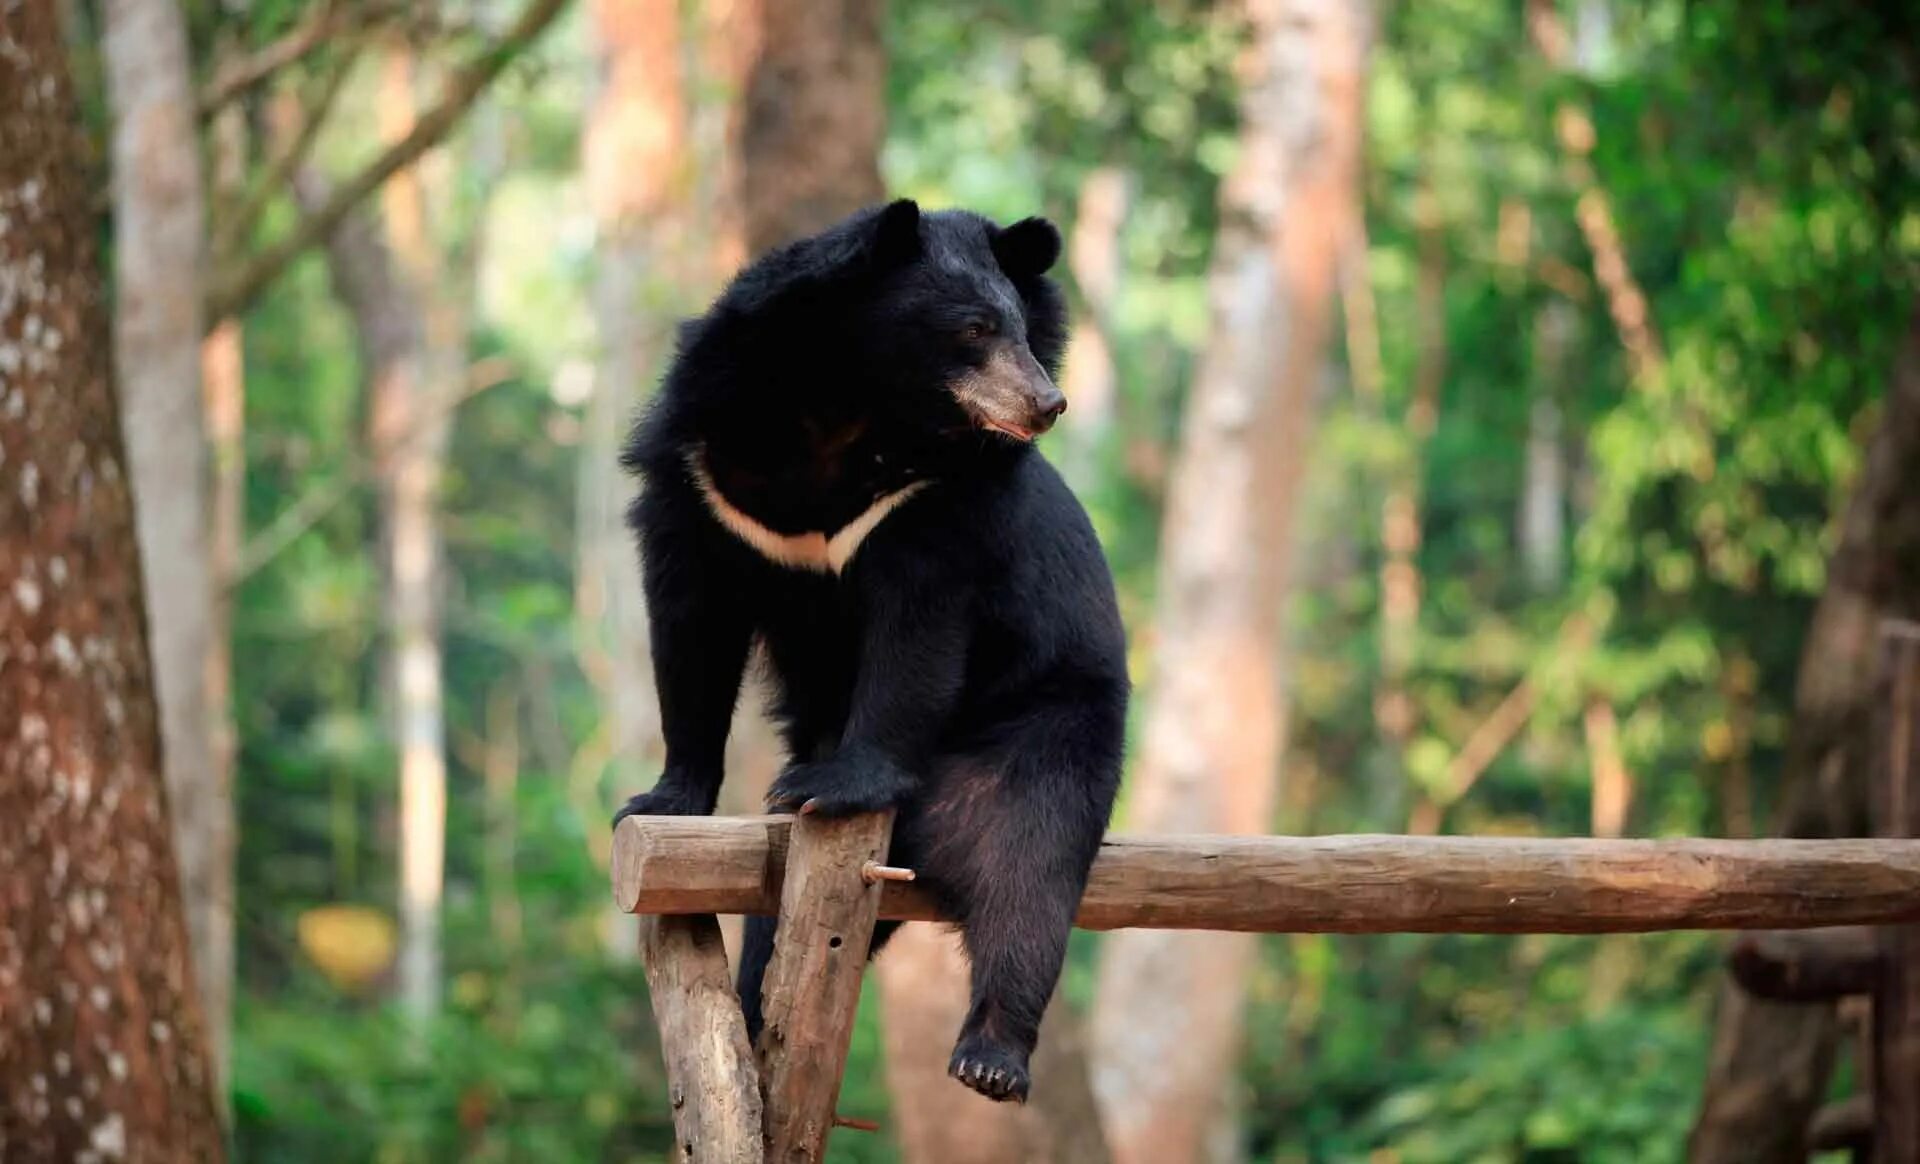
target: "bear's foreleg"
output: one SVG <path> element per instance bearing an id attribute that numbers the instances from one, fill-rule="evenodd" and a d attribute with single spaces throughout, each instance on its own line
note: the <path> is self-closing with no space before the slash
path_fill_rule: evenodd
<path id="1" fill-rule="evenodd" d="M 701 815 L 713 812 L 724 773 L 724 750 L 753 631 L 749 612 L 728 575 L 728 565 L 714 541 L 719 532 L 705 516 L 667 488 L 648 487 L 634 510 L 634 524 L 640 535 L 653 664 L 666 752 L 665 770 L 654 789 L 632 797 L 613 819 L 615 824 L 628 815 Z"/>
<path id="2" fill-rule="evenodd" d="M 966 592 L 925 569 L 916 575 L 910 562 L 885 573 L 861 590 L 860 657 L 846 725 L 837 750 L 829 758 L 799 762 L 787 767 L 768 790 L 767 803 L 772 809 L 841 816 L 898 807 L 920 787 L 927 764 L 960 695 L 964 674 L 969 604 Z"/>

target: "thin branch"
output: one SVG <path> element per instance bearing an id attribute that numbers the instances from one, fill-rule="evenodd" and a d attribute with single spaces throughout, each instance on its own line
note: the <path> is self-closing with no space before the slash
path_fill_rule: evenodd
<path id="1" fill-rule="evenodd" d="M 1410 814 L 1406 832 L 1413 835 L 1432 835 L 1438 832 L 1447 808 L 1464 798 L 1478 780 L 1519 733 L 1531 717 L 1538 695 L 1538 673 L 1531 673 L 1521 679 L 1474 730 L 1447 766 L 1443 792 L 1423 798 Z M 1561 626 L 1545 664 L 1554 667 L 1566 657 L 1563 647 L 1583 648 L 1592 630 L 1584 614 L 1575 613 Z"/>
<path id="2" fill-rule="evenodd" d="M 1594 260 L 1594 276 L 1606 295 L 1609 311 L 1628 358 L 1636 385 L 1645 390 L 1661 376 L 1666 361 L 1646 296 L 1633 273 L 1615 224 L 1610 199 L 1590 160 L 1598 136 L 1588 109 L 1580 102 L 1563 98 L 1555 110 L 1556 133 L 1565 155 L 1566 172 L 1577 195 L 1575 217 Z M 1565 26 L 1550 0 L 1529 0 L 1526 19 L 1531 39 L 1545 62 L 1563 73 L 1571 67 L 1573 47 Z"/>
<path id="3" fill-rule="evenodd" d="M 341 184 L 323 206 L 296 226 L 288 235 L 248 261 L 239 270 L 217 277 L 206 310 L 209 326 L 244 309 L 301 253 L 329 235 L 362 200 L 441 141 L 483 92 L 517 54 L 529 46 L 563 9 L 566 0 L 533 0 L 519 18 L 497 41 L 475 55 L 449 78 L 436 104 L 418 119 L 412 131 L 354 177 Z"/>
<path id="4" fill-rule="evenodd" d="M 228 60 L 218 69 L 214 78 L 203 88 L 198 101 L 198 113 L 204 118 L 249 90 L 263 83 L 277 71 L 298 62 L 344 28 L 355 15 L 334 0 L 315 5 L 287 34 L 254 52 Z"/>
<path id="5" fill-rule="evenodd" d="M 271 199 L 288 186 L 294 173 L 309 155 L 322 127 L 333 108 L 362 46 L 354 42 L 343 49 L 328 72 L 316 83 L 313 95 L 303 104 L 305 115 L 296 134 L 247 192 L 239 205 L 216 225 L 213 252 L 217 256 L 233 255 L 243 244 Z"/>

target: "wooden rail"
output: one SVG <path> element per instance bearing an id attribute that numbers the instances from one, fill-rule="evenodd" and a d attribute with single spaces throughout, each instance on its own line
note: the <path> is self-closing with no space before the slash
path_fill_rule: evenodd
<path id="1" fill-rule="evenodd" d="M 1138 927 L 1269 932 L 1346 932 L 1600 933 L 1696 929 L 1788 929 L 1920 922 L 1920 840 L 1619 840 L 1358 836 L 1301 837 L 1117 836 L 1107 839 L 1092 872 L 1076 924 L 1090 930 Z M 779 910 L 792 817 L 628 817 L 615 835 L 612 877 L 617 904 L 628 912 L 773 914 Z M 886 882 L 880 889 L 879 918 L 932 921 L 941 915 L 919 885 Z"/>

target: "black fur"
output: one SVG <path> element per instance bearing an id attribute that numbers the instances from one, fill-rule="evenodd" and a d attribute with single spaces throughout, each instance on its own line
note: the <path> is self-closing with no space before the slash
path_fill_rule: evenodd
<path id="1" fill-rule="evenodd" d="M 1043 273 L 1059 255 L 1059 233 L 1037 218 L 1004 229 L 965 211 L 922 215 L 910 201 L 862 212 L 820 235 L 774 251 L 743 272 L 704 317 L 683 329 L 677 359 L 625 456 L 646 482 L 629 518 L 640 539 L 668 761 L 659 785 L 629 802 L 620 815 L 712 812 L 722 777 L 722 750 L 751 642 L 765 642 L 790 762 L 768 795 L 772 807 L 842 814 L 898 806 L 891 860 L 910 867 L 960 923 L 973 965 L 973 997 L 949 1070 L 994 1099 L 1025 1098 L 1028 1056 L 1061 966 L 1070 924 L 1117 791 L 1127 693 L 1123 635 L 1108 570 L 1087 517 L 1055 471 L 1026 443 L 983 425 L 953 392 L 956 381 L 989 366 L 1027 369 L 1032 431 L 1050 424 L 1059 396 L 1035 365 L 1056 371 L 1066 336 L 1060 294 Z M 780 534 L 834 533 L 888 492 L 930 481 L 877 525 L 838 575 L 773 564 L 713 516 L 690 455 L 730 505 Z M 740 976 L 742 1002 L 757 1035 L 761 976 L 772 944 L 772 920 L 751 921 Z"/>

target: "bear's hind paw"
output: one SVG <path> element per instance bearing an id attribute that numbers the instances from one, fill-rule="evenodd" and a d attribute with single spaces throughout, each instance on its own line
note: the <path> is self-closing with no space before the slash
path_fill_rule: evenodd
<path id="1" fill-rule="evenodd" d="M 954 1051 L 948 1070 L 952 1077 L 980 1094 L 996 1101 L 1025 1103 L 1030 1087 L 1030 1076 L 1024 1059 L 1006 1049 L 977 1036 L 964 1038 Z"/>

